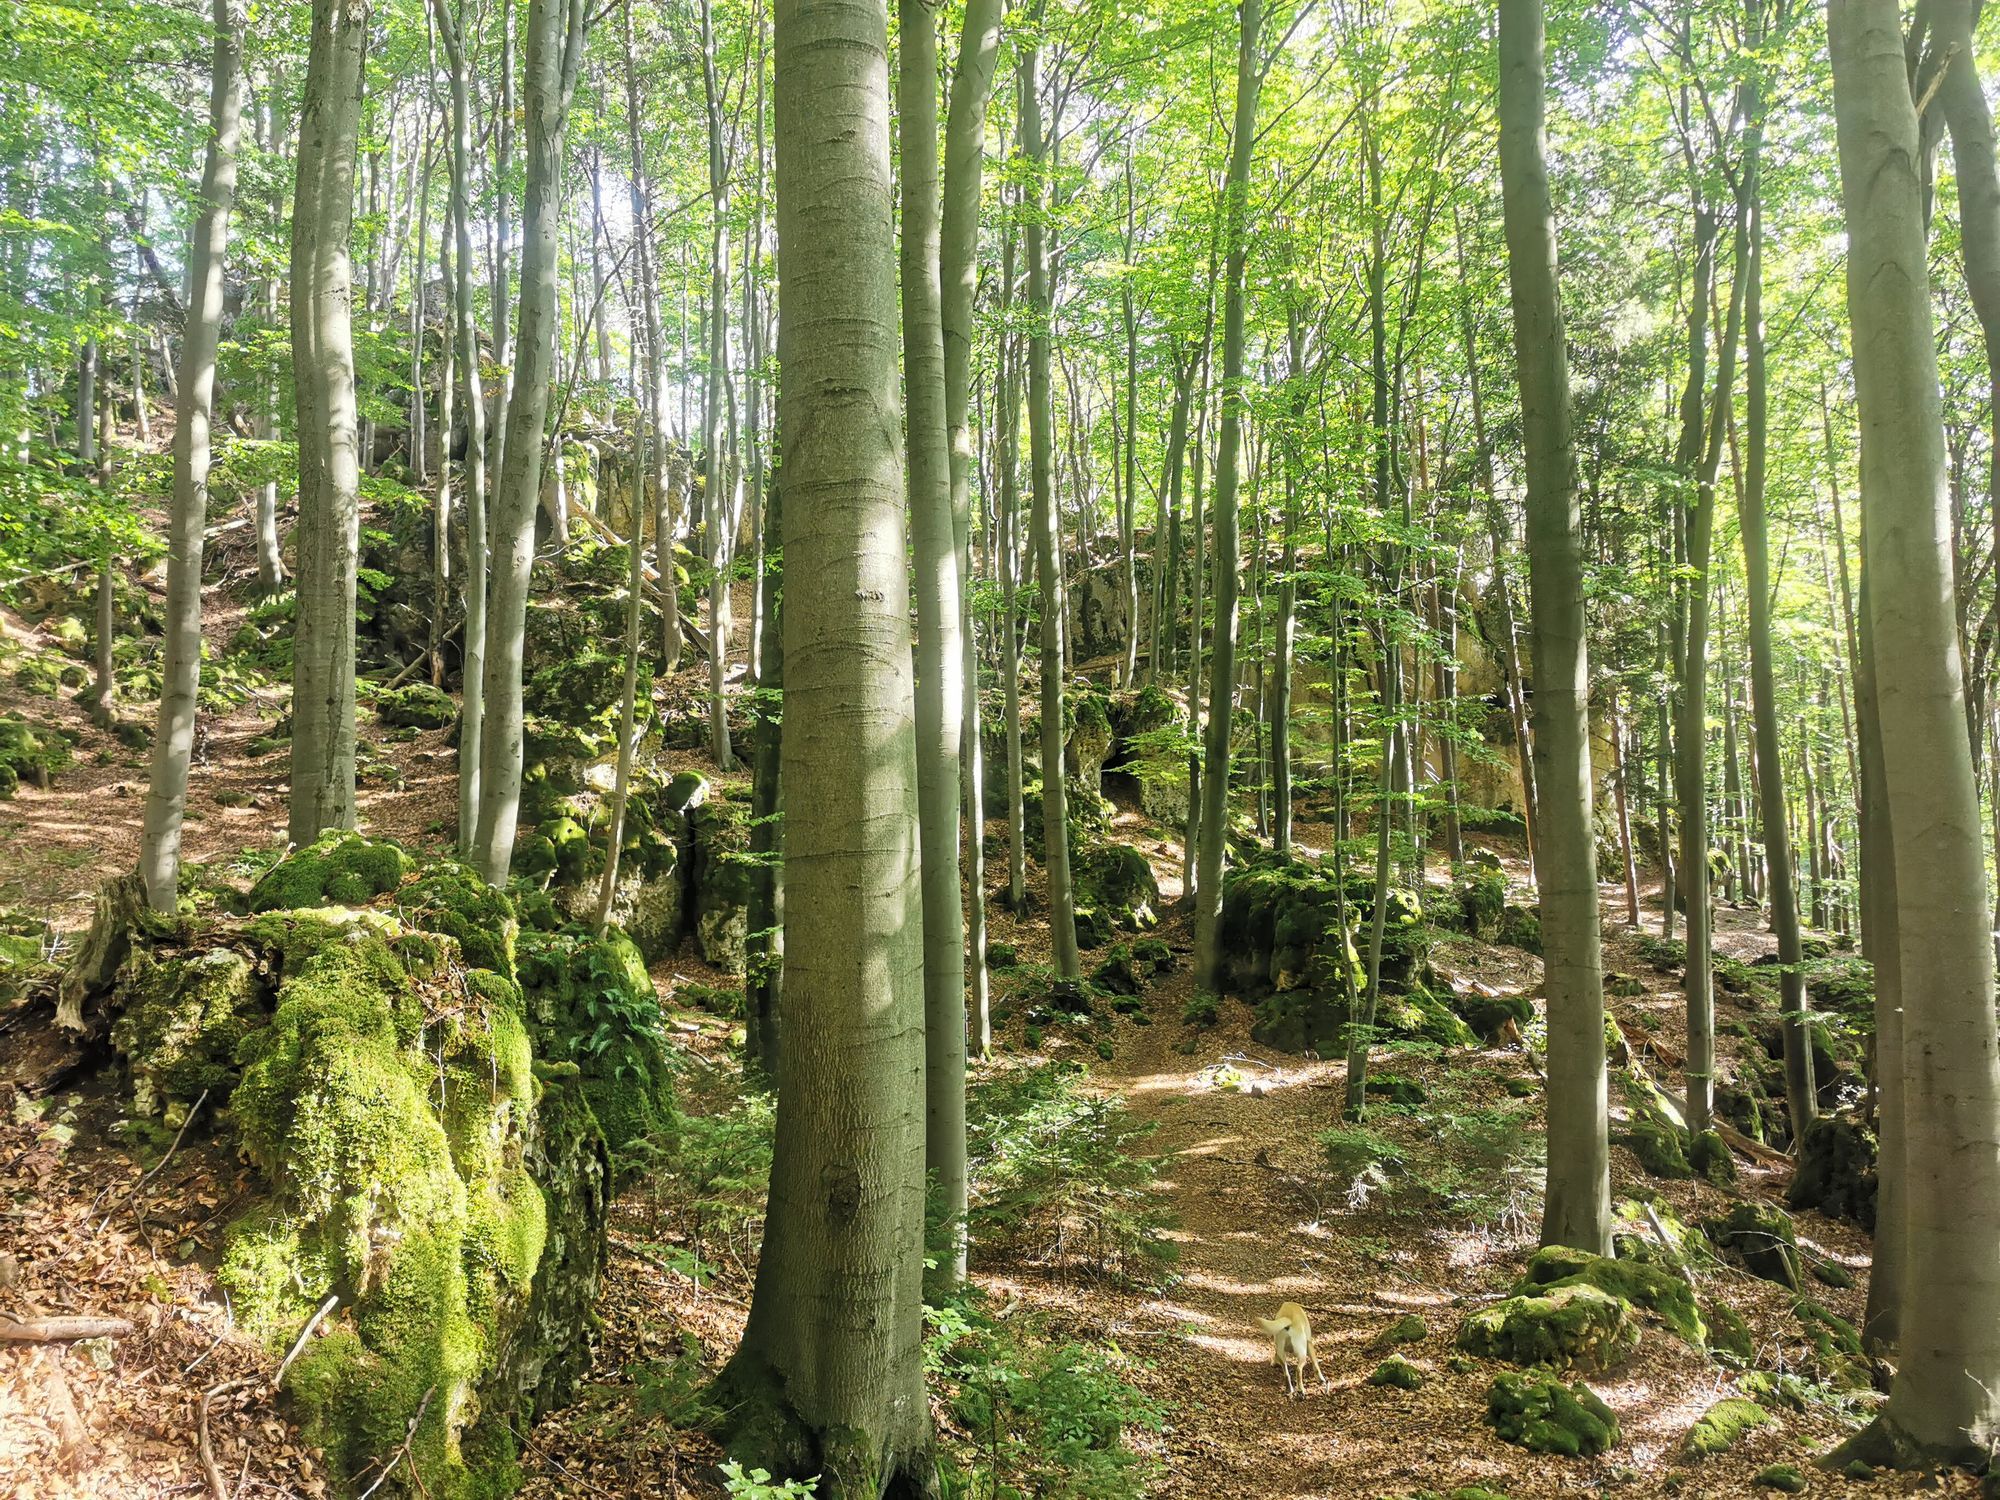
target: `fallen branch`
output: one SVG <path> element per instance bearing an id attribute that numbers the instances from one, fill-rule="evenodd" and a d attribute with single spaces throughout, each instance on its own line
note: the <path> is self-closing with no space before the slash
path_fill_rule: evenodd
<path id="1" fill-rule="evenodd" d="M 1644 1215 L 1660 1242 L 1663 1250 L 1691 1290 L 1697 1286 L 1692 1271 L 1682 1259 L 1666 1230 L 1653 1204 L 1648 1202 L 1644 1204 Z"/>
<path id="2" fill-rule="evenodd" d="M 340 1295 L 336 1292 L 327 1295 L 319 1305 L 287 1352 L 270 1381 L 271 1390 L 275 1391 L 280 1387 L 283 1377 L 321 1321 L 338 1305 Z"/>
<path id="3" fill-rule="evenodd" d="M 255 1376 L 239 1376 L 213 1385 L 203 1392 L 198 1410 L 198 1454 L 208 1485 L 211 1500 L 230 1500 L 230 1491 L 216 1460 L 211 1440 L 209 1414 L 213 1401 L 219 1397 L 247 1387 L 257 1382 Z"/>
<path id="4" fill-rule="evenodd" d="M 1752 1139 L 1724 1121 L 1711 1117 L 1711 1126 L 1727 1145 L 1745 1155 L 1772 1165 L 1793 1165 L 1791 1158 L 1784 1153 Z M 1654 1086 L 1661 1097 L 1678 1111 L 1684 1121 L 1687 1116 L 1687 1107 L 1684 1101 L 1655 1081 Z"/>
<path id="5" fill-rule="evenodd" d="M 81 1316 L 62 1316 L 20 1319 L 0 1312 L 0 1341 L 39 1343 L 58 1343 L 103 1337 L 116 1338 L 132 1334 L 135 1324 L 124 1318 Z"/>

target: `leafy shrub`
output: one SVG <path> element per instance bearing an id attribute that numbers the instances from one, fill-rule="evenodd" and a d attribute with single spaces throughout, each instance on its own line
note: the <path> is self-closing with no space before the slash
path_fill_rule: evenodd
<path id="1" fill-rule="evenodd" d="M 948 1493 L 1031 1495 L 1056 1500 L 1125 1500 L 1145 1494 L 1155 1466 L 1126 1445 L 1127 1431 L 1161 1431 L 1166 1417 L 1161 1406 L 1129 1382 L 1133 1363 L 1116 1345 L 1100 1348 L 1046 1341 L 1027 1319 L 998 1324 L 985 1316 L 974 1299 L 930 1311 L 932 1332 L 926 1343 L 927 1367 L 947 1388 L 950 1415 L 966 1434 L 970 1474 L 948 1475 Z"/>
<path id="2" fill-rule="evenodd" d="M 1047 1065 L 999 1073 L 972 1086 L 968 1098 L 971 1239 L 975 1247 L 989 1254 L 1141 1284 L 1158 1284 L 1174 1252 L 1162 1235 L 1170 1223 L 1154 1187 L 1162 1162 L 1142 1149 L 1155 1127 L 1134 1121 L 1121 1102 L 1089 1092 L 1086 1073 L 1077 1065 Z"/>
<path id="3" fill-rule="evenodd" d="M 671 1141 L 651 1153 L 646 1181 L 647 1194 L 658 1230 L 677 1239 L 684 1249 L 665 1258 L 685 1262 L 683 1269 L 695 1280 L 705 1277 L 727 1247 L 740 1264 L 747 1262 L 761 1233 L 775 1132 L 775 1100 L 772 1094 L 749 1090 L 722 1112 L 683 1115 Z"/>

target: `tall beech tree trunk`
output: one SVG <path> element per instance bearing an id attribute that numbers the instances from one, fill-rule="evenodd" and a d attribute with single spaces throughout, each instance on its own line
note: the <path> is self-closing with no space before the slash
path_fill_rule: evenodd
<path id="1" fill-rule="evenodd" d="M 1587 626 L 1582 583 L 1581 517 L 1575 487 L 1568 368 L 1558 286 L 1558 258 L 1545 157 L 1544 21 L 1541 0 L 1501 0 L 1499 12 L 1499 107 L 1504 216 L 1525 447 L 1534 683 L 1534 754 L 1542 824 L 1538 858 L 1549 1038 L 1548 1183 L 1541 1242 L 1609 1254 L 1608 1124 L 1600 945 L 1589 751 Z"/>
<path id="2" fill-rule="evenodd" d="M 1763 220 L 1758 172 L 1760 151 L 1745 148 L 1748 249 L 1744 323 L 1746 395 L 1744 475 L 1739 512 L 1744 561 L 1754 731 L 1762 837 L 1767 868 L 1771 923 L 1780 959 L 1786 1087 L 1793 1140 L 1799 1143 L 1817 1113 L 1797 889 L 1780 736 L 1771 629 L 1771 593 L 1766 505 L 1768 379 L 1762 312 Z M 1751 0 L 1746 35 L 1753 55 L 1759 31 L 1756 22 L 1764 0 Z M 1762 118 L 1750 115 L 1745 130 L 1762 137 Z"/>
<path id="3" fill-rule="evenodd" d="M 1222 403 L 1214 501 L 1214 609 L 1195 897 L 1195 981 L 1199 990 L 1215 991 L 1220 987 L 1222 879 L 1227 843 L 1240 562 L 1238 535 L 1238 467 L 1247 402 L 1242 388 L 1245 344 L 1245 286 L 1249 177 L 1255 142 L 1258 95 L 1262 77 L 1257 54 L 1263 14 L 1261 0 L 1240 0 L 1235 104 L 1230 155 L 1221 204 L 1224 270 Z"/>
<path id="4" fill-rule="evenodd" d="M 984 842 L 985 807 L 976 638 L 970 609 L 973 430 L 969 415 L 980 204 L 986 117 L 993 86 L 1002 11 L 1001 0 L 971 0 L 966 7 L 947 114 L 940 247 L 940 309 L 950 505 L 960 587 L 962 666 L 961 746 L 965 767 L 962 794 L 965 833 L 970 977 L 968 1047 L 982 1057 L 991 1046 L 990 1000 L 987 974 Z"/>
<path id="5" fill-rule="evenodd" d="M 964 718 L 962 594 L 951 494 L 942 331 L 936 33 L 928 0 L 899 0 L 898 106 L 902 333 L 909 504 L 917 614 L 916 667 L 917 767 L 921 832 L 926 1050 L 927 1168 L 950 1238 L 939 1254 L 934 1283 L 939 1291 L 958 1287 L 965 1275 L 966 1146 L 965 1141 L 965 937 L 960 872 L 960 759 Z"/>
<path id="6" fill-rule="evenodd" d="M 784 1040 L 767 1224 L 748 1327 L 720 1383 L 744 1418 L 733 1438 L 743 1457 L 790 1477 L 821 1476 L 818 1493 L 832 1500 L 911 1500 L 937 1491 L 922 1361 L 924 1143 L 919 841 L 890 157 L 887 13 L 882 1 L 779 0 L 775 8 L 777 223 L 781 298 L 779 335 L 787 683 L 783 738 L 787 888 Z"/>
<path id="7" fill-rule="evenodd" d="M 1863 555 L 1884 797 L 1894 865 L 1899 987 L 1905 1006 L 1900 1036 L 1906 1229 L 1901 1357 L 1887 1407 L 1858 1442 L 1908 1465 L 1932 1459 L 1983 1464 L 2000 1436 L 2000 1037 L 1993 1002 L 1994 963 L 1982 824 L 1965 724 L 1963 676 L 1954 617 L 1953 557 L 1939 385 L 1927 268 L 1917 120 L 1904 63 L 1899 8 L 1892 0 L 1831 0 L 1828 24 L 1848 247 L 1849 306 L 1862 456 Z"/>
<path id="8" fill-rule="evenodd" d="M 223 266 L 236 184 L 242 101 L 240 13 L 229 0 L 214 0 L 210 127 L 199 208 L 190 241 L 190 295 L 183 333 L 176 428 L 173 441 L 174 485 L 170 522 L 162 684 L 138 867 L 152 910 L 171 914 L 176 908 L 181 835 L 197 710 L 201 641 L 201 565 L 207 508 L 217 356 L 223 313 Z"/>
<path id="9" fill-rule="evenodd" d="M 720 771 L 731 770 L 735 761 L 728 728 L 726 691 L 728 639 L 731 632 L 729 574 L 732 557 L 731 513 L 726 452 L 732 437 L 726 413 L 731 399 L 728 334 L 729 233 L 729 178 L 725 149 L 721 86 L 717 75 L 712 3 L 700 0 L 704 100 L 708 133 L 707 171 L 711 213 L 711 270 L 708 306 L 708 362 L 704 419 L 704 480 L 705 526 L 711 574 L 709 590 L 710 750 Z"/>
<path id="10" fill-rule="evenodd" d="M 358 558 L 359 453 L 351 316 L 352 280 L 350 249 L 355 167 L 369 15 L 366 0 L 314 0 L 307 76 L 301 105 L 290 269 L 292 346 L 299 446 L 299 505 L 292 757 L 288 833 L 293 844 L 310 844 L 324 829 L 352 827 L 355 821 L 355 622 Z"/>
<path id="11" fill-rule="evenodd" d="M 1059 516 L 1052 484 L 1051 291 L 1043 221 L 1045 152 L 1038 80 L 1038 50 L 1026 48 L 1020 62 L 1020 130 L 1023 149 L 1030 165 L 1025 218 L 1029 316 L 1028 344 L 1030 468 L 1036 559 L 1040 592 L 1040 687 L 1044 852 L 1044 865 L 1054 961 L 1059 979 L 1076 982 L 1082 974 L 1075 930 L 1068 833 L 1064 717 L 1064 645 L 1066 600 Z"/>
<path id="12" fill-rule="evenodd" d="M 495 504 L 488 653 L 485 661 L 480 802 L 474 863 L 490 883 L 505 883 L 516 831 L 523 766 L 522 682 L 525 626 L 545 447 L 545 426 L 559 324 L 557 303 L 558 231 L 566 118 L 582 59 L 588 10 L 586 0 L 531 0 L 526 45 L 526 110 L 527 158 L 517 356 L 506 414 L 509 430 Z"/>

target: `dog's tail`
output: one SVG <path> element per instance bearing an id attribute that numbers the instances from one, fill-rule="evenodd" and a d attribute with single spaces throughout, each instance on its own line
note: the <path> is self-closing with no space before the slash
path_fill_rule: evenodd
<path id="1" fill-rule="evenodd" d="M 1256 1319 L 1267 1335 L 1275 1339 L 1291 1332 L 1291 1324 L 1288 1319 L 1280 1318 L 1265 1318 L 1260 1316 Z"/>

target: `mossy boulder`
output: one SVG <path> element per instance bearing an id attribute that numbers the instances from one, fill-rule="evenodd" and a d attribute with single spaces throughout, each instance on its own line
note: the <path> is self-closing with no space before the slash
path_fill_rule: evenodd
<path id="1" fill-rule="evenodd" d="M 1479 1038 L 1490 1045 L 1519 1038 L 1522 1028 L 1535 1018 L 1535 1002 L 1526 995 L 1486 994 L 1487 985 L 1453 994 L 1452 1005 Z"/>
<path id="2" fill-rule="evenodd" d="M 1639 1333 L 1627 1300 L 1582 1281 L 1512 1296 L 1470 1316 L 1461 1329 L 1457 1343 L 1468 1353 L 1527 1366 L 1604 1371 L 1619 1365 L 1636 1345 Z"/>
<path id="3" fill-rule="evenodd" d="M 1179 709 L 1173 699 L 1154 682 L 1136 690 L 1113 694 L 1108 701 L 1108 715 L 1117 753 L 1129 753 L 1136 738 L 1168 729 L 1178 721 Z"/>
<path id="4" fill-rule="evenodd" d="M 51 966 L 47 957 L 52 946 L 53 933 L 48 923 L 40 918 L 19 911 L 0 911 L 0 1007 L 8 1004 L 23 994 L 34 979 L 47 972 Z"/>
<path id="5" fill-rule="evenodd" d="M 1543 940 L 1539 914 L 1536 908 L 1509 902 L 1503 908 L 1496 922 L 1494 940 L 1501 945 L 1515 947 L 1536 955 L 1543 953 Z"/>
<path id="6" fill-rule="evenodd" d="M 1804 1493 L 1808 1488 L 1808 1480 L 1803 1470 L 1796 1464 L 1782 1462 L 1769 1465 L 1759 1470 L 1752 1478 L 1752 1484 L 1784 1493 Z"/>
<path id="7" fill-rule="evenodd" d="M 1410 1313 L 1396 1319 L 1372 1339 L 1366 1347 L 1368 1352 L 1380 1353 L 1403 1345 L 1420 1342 L 1429 1337 L 1429 1326 L 1421 1314 Z"/>
<path id="8" fill-rule="evenodd" d="M 1693 1135 L 1689 1141 L 1687 1154 L 1690 1167 L 1693 1172 L 1713 1185 L 1727 1187 L 1736 1181 L 1736 1165 L 1734 1156 L 1718 1131 L 1711 1129 Z"/>
<path id="9" fill-rule="evenodd" d="M 1704 1221 L 1705 1232 L 1718 1249 L 1734 1252 L 1751 1273 L 1797 1292 L 1800 1286 L 1800 1258 L 1791 1217 L 1776 1207 L 1750 1200 L 1736 1203 L 1727 1215 Z"/>
<path id="10" fill-rule="evenodd" d="M 56 773 L 68 767 L 72 760 L 71 744 L 57 729 L 19 717 L 0 717 L 0 798 L 12 797 L 22 782 L 47 790 Z"/>
<path id="11" fill-rule="evenodd" d="M 412 927 L 456 938 L 465 963 L 470 967 L 489 970 L 511 978 L 515 971 L 515 939 L 520 928 L 514 904 L 507 892 L 488 885 L 471 867 L 449 859 L 425 865 L 415 880 L 396 891 L 396 906 Z"/>
<path id="12" fill-rule="evenodd" d="M 1419 1391 L 1427 1382 L 1427 1377 L 1419 1366 L 1399 1356 L 1392 1356 L 1380 1364 L 1367 1378 L 1367 1385 L 1382 1387 L 1391 1387 L 1407 1391 Z"/>
<path id="13" fill-rule="evenodd" d="M 1693 1425 L 1686 1440 L 1686 1450 L 1692 1458 L 1710 1457 L 1729 1451 L 1746 1434 L 1768 1423 L 1770 1418 L 1766 1410 L 1755 1402 L 1741 1397 L 1728 1397 L 1710 1406 Z"/>
<path id="14" fill-rule="evenodd" d="M 1745 1364 L 1755 1357 L 1755 1337 L 1748 1324 L 1726 1300 L 1714 1298 L 1704 1302 L 1702 1308 L 1704 1322 L 1708 1330 L 1708 1341 L 1711 1351 L 1731 1356 Z"/>
<path id="15" fill-rule="evenodd" d="M 1503 871 L 1497 867 L 1481 864 L 1469 864 L 1461 868 L 1453 887 L 1462 924 L 1468 933 L 1481 940 L 1490 940 L 1495 932 L 1507 902 L 1507 882 Z"/>
<path id="16" fill-rule="evenodd" d="M 400 688 L 384 690 L 376 695 L 373 705 L 376 716 L 385 726 L 432 730 L 446 727 L 456 722 L 459 710 L 450 695 L 429 684 L 418 682 Z"/>
<path id="17" fill-rule="evenodd" d="M 1064 750 L 1065 770 L 1068 775 L 1094 791 L 1100 790 L 1102 769 L 1113 748 L 1114 739 L 1107 697 L 1100 692 L 1084 691 L 1069 695 L 1065 703 L 1066 717 L 1069 721 Z"/>
<path id="18" fill-rule="evenodd" d="M 1642 1167 L 1652 1176 L 1668 1180 L 1685 1180 L 1694 1176 L 1694 1169 L 1688 1159 L 1684 1133 L 1667 1120 L 1641 1116 L 1632 1119 L 1617 1139 L 1632 1151 Z"/>
<path id="19" fill-rule="evenodd" d="M 573 926 L 553 933 L 527 932 L 520 937 L 519 963 L 527 1023 L 543 1058 L 576 1065 L 582 1093 L 600 1123 L 610 1152 L 622 1164 L 640 1144 L 670 1135 L 674 1122 L 671 1082 L 674 1063 L 665 1037 L 658 995 L 637 947 L 615 926 L 601 934 Z"/>
<path id="20" fill-rule="evenodd" d="M 243 931 L 277 979 L 269 1021 L 241 1040 L 231 1110 L 245 1153 L 274 1188 L 270 1199 L 231 1227 L 220 1272 L 244 1327 L 278 1347 L 288 1342 L 323 1293 L 338 1292 L 343 1305 L 294 1366 L 287 1388 L 307 1438 L 322 1448 L 339 1483 L 354 1483 L 413 1432 L 410 1455 L 434 1495 L 502 1494 L 514 1481 L 515 1433 L 579 1374 L 588 1354 L 577 1291 L 596 1288 L 606 1199 L 574 1158 L 602 1154 L 602 1135 L 587 1115 L 565 1128 L 539 1114 L 540 1086 L 519 989 L 505 974 L 461 965 L 455 938 L 419 932 L 384 914 L 285 912 L 255 918 Z M 554 1295 L 557 1279 L 572 1288 L 561 1320 L 530 1316 Z M 545 1147 L 568 1136 L 561 1183 L 552 1178 Z"/>
<path id="21" fill-rule="evenodd" d="M 750 854 L 747 822 L 739 804 L 709 799 L 691 813 L 694 938 L 705 961 L 731 975 L 742 975 L 746 970 L 748 922 L 757 869 L 756 858 Z"/>
<path id="22" fill-rule="evenodd" d="M 1099 907 L 1119 928 L 1134 932 L 1146 931 L 1158 924 L 1156 911 L 1160 898 L 1157 881 L 1145 854 L 1128 844 L 1109 840 L 1090 843 L 1073 852 L 1072 869 L 1077 903 Z"/>
<path id="23" fill-rule="evenodd" d="M 1535 1252 L 1514 1292 L 1519 1295 L 1585 1283 L 1656 1315 L 1672 1332 L 1699 1349 L 1705 1345 L 1708 1331 L 1692 1288 L 1680 1277 L 1659 1266 L 1635 1260 L 1614 1259 L 1563 1246 L 1546 1246 Z"/>
<path id="24" fill-rule="evenodd" d="M 1533 1451 L 1575 1457 L 1599 1456 L 1620 1440 L 1620 1428 L 1615 1414 L 1592 1392 L 1582 1384 L 1570 1385 L 1546 1375 L 1508 1372 L 1497 1376 L 1488 1392 L 1487 1414 L 1500 1438 Z"/>
<path id="25" fill-rule="evenodd" d="M 112 1047 L 124 1062 L 132 1089 L 134 1110 L 145 1116 L 167 1115 L 175 1126 L 204 1095 L 217 1107 L 226 1105 L 236 1082 L 235 1052 L 251 1032 L 265 1023 L 267 1011 L 253 962 L 234 947 L 219 946 L 197 953 L 156 952 L 150 947 L 135 948 L 118 976 L 123 1007 L 112 1028 Z"/>
<path id="26" fill-rule="evenodd" d="M 1808 1127 L 1800 1146 L 1798 1164 L 1786 1193 L 1786 1204 L 1793 1209 L 1816 1209 L 1830 1217 L 1848 1219 L 1872 1231 L 1875 1225 L 1878 1188 L 1876 1135 L 1858 1115 L 1821 1116 Z"/>
<path id="27" fill-rule="evenodd" d="M 246 897 L 249 911 L 299 910 L 323 905 L 358 906 L 396 890 L 413 867 L 410 857 L 392 840 L 371 840 L 353 832 L 334 830 L 324 834 L 312 844 L 294 851 L 259 878 Z"/>
<path id="28" fill-rule="evenodd" d="M 1801 1329 L 1813 1350 L 1812 1364 L 1823 1383 L 1846 1389 L 1866 1389 L 1871 1383 L 1871 1374 L 1859 1331 L 1854 1324 L 1809 1297 L 1796 1299 L 1795 1308 Z"/>

